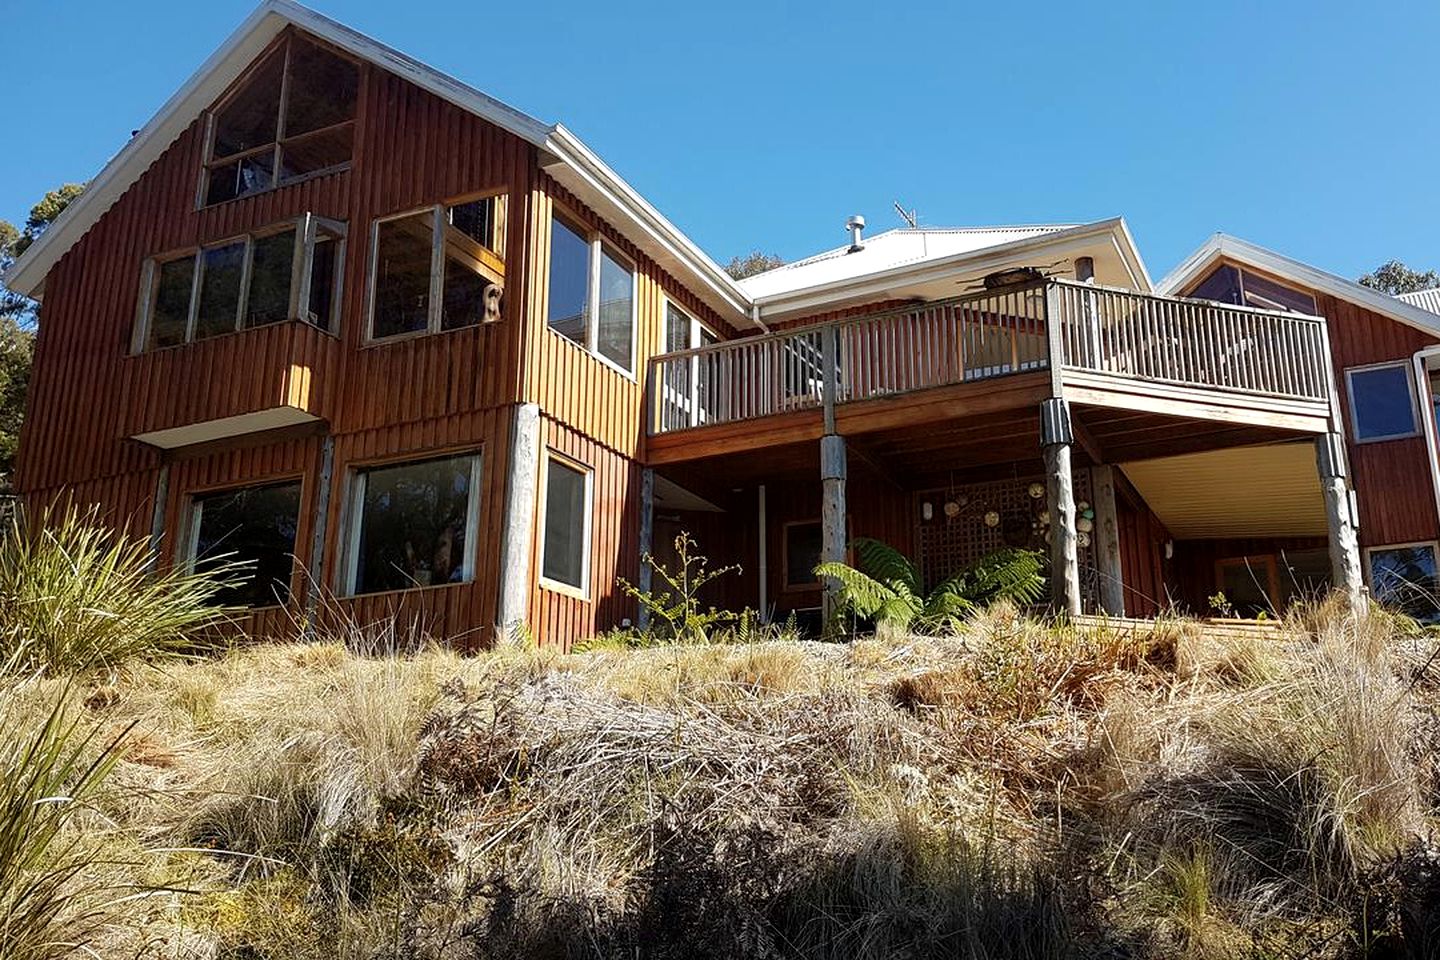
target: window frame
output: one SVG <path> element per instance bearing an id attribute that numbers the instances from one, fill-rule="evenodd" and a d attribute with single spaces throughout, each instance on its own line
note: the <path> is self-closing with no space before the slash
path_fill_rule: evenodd
<path id="1" fill-rule="evenodd" d="M 1363 548 L 1363 577 L 1371 595 L 1377 602 L 1381 602 L 1381 598 L 1375 596 L 1375 588 L 1373 576 L 1373 553 L 1422 547 L 1430 549 L 1437 572 L 1437 581 L 1440 581 L 1440 540 L 1433 539 L 1374 545 Z"/>
<path id="2" fill-rule="evenodd" d="M 195 210 L 202 210 L 251 197 L 255 197 L 314 178 L 349 170 L 354 161 L 354 132 L 358 127 L 360 88 L 363 83 L 363 64 L 353 56 L 318 38 L 308 35 L 301 37 L 288 31 L 266 47 L 206 111 L 200 169 L 195 198 Z M 357 82 L 355 115 L 350 118 L 288 138 L 285 130 L 286 110 L 291 74 L 291 53 L 297 39 L 356 66 Z M 217 116 L 243 92 L 256 73 L 277 53 L 282 55 L 281 84 L 277 106 L 275 140 L 219 159 L 214 156 Z M 281 179 L 282 148 L 285 142 L 320 136 L 347 127 L 351 130 L 351 157 L 343 162 L 286 179 Z M 272 164 L 271 181 L 268 187 L 210 203 L 206 202 L 212 169 L 268 153 Z"/>
<path id="3" fill-rule="evenodd" d="M 1366 444 L 1419 437 L 1423 417 L 1419 408 L 1417 387 L 1414 374 L 1409 360 L 1393 360 L 1344 368 L 1347 408 L 1350 420 L 1350 435 L 1355 444 Z M 1359 432 L 1360 425 L 1357 413 L 1353 374 L 1392 368 L 1401 369 L 1409 393 L 1411 417 L 1411 428 L 1408 432 L 1375 436 L 1362 437 Z"/>
<path id="4" fill-rule="evenodd" d="M 791 552 L 790 533 L 793 528 L 804 526 L 819 526 L 822 539 L 821 561 L 823 562 L 823 519 L 817 518 L 787 521 L 782 526 L 782 537 L 781 542 L 783 579 L 782 592 L 792 592 L 820 590 L 824 585 L 823 579 L 816 576 L 813 580 L 802 582 L 791 582 L 790 577 L 790 556 Z"/>
<path id="5" fill-rule="evenodd" d="M 668 341 L 668 326 L 672 309 L 688 320 L 687 346 L 683 350 L 696 350 L 704 345 L 704 335 L 709 334 L 717 344 L 721 339 L 710 326 L 702 322 L 667 293 L 662 292 L 660 336 L 657 354 L 662 355 L 670 352 Z M 666 400 L 682 413 L 688 425 L 692 427 L 706 422 L 706 412 L 701 408 L 699 394 L 699 355 L 691 356 L 689 366 L 689 389 L 683 395 L 668 384 L 661 385 Z"/>
<path id="6" fill-rule="evenodd" d="M 1266 616 L 1275 616 L 1284 612 L 1281 598 L 1280 559 L 1277 551 L 1245 554 L 1230 555 L 1217 558 L 1214 563 L 1214 581 L 1216 591 L 1223 593 L 1225 586 L 1225 569 L 1231 567 L 1243 568 L 1253 574 L 1263 569 L 1264 573 L 1264 582 L 1255 584 L 1264 593 L 1269 609 Z"/>
<path id="7" fill-rule="evenodd" d="M 587 602 L 591 600 L 592 573 L 593 569 L 592 556 L 595 502 L 594 498 L 595 468 L 548 446 L 545 451 L 543 475 L 541 479 L 541 500 L 538 519 L 539 544 L 537 569 L 539 586 Z M 546 526 L 549 508 L 549 483 L 552 464 L 556 462 L 583 475 L 585 481 L 581 551 L 581 587 L 545 576 Z"/>
<path id="8" fill-rule="evenodd" d="M 547 229 L 547 252 L 553 248 L 552 235 L 554 221 L 558 218 L 568 228 L 586 241 L 588 250 L 586 301 L 585 306 L 585 343 L 581 343 L 555 330 L 546 316 L 546 329 L 632 381 L 638 382 L 636 371 L 640 365 L 638 331 L 639 263 L 615 243 L 604 236 L 603 231 L 586 225 L 584 220 L 555 203 L 552 208 Z M 603 251 L 628 270 L 631 279 L 630 314 L 630 366 L 628 370 L 598 350 L 600 300 L 598 294 L 603 263 L 601 257 Z M 553 266 L 553 260 L 547 262 L 546 291 L 547 315 Z"/>
<path id="9" fill-rule="evenodd" d="M 477 578 L 477 557 L 485 457 L 483 445 L 446 450 L 418 452 L 412 451 L 392 457 L 348 464 L 345 476 L 345 493 L 342 528 L 344 539 L 335 578 L 337 594 L 343 598 L 369 597 L 474 584 Z M 463 457 L 470 458 L 470 488 L 467 495 L 464 550 L 461 562 L 462 579 L 457 582 L 418 584 L 397 589 L 357 592 L 359 549 L 364 516 L 363 505 L 368 473 L 378 470 Z"/>
<path id="10" fill-rule="evenodd" d="M 139 297 L 130 345 L 130 354 L 135 355 L 179 348 L 204 341 L 287 322 L 304 322 L 334 336 L 338 333 L 343 291 L 344 263 L 348 230 L 347 223 L 306 212 L 300 216 L 176 251 L 147 257 L 142 262 Z M 287 315 L 284 319 L 252 327 L 246 325 L 252 276 L 255 241 L 285 234 L 288 230 L 295 234 Z M 225 332 L 197 338 L 196 332 L 206 252 L 233 245 L 238 242 L 245 244 L 235 325 Z M 186 259 L 192 260 L 191 287 L 188 304 L 184 339 L 179 343 L 159 347 L 152 344 L 155 301 L 162 265 Z M 336 266 L 330 316 L 311 321 L 308 313 L 315 249 L 322 228 L 336 244 Z M 302 303 L 307 316 L 299 316 Z"/>
<path id="11" fill-rule="evenodd" d="M 292 485 L 299 485 L 299 510 L 296 520 L 296 541 L 291 550 L 291 569 L 287 584 L 287 600 L 285 604 L 273 603 L 243 608 L 250 612 L 283 609 L 291 605 L 304 592 L 296 589 L 300 568 L 298 549 L 303 539 L 301 534 L 305 511 L 311 492 L 308 478 L 302 471 L 274 476 L 250 483 L 225 483 L 194 488 L 185 492 L 185 507 L 175 551 L 174 564 L 188 574 L 193 576 L 196 563 L 203 502 L 206 498 L 249 490 Z"/>
<path id="12" fill-rule="evenodd" d="M 390 344 L 418 337 L 454 333 L 488 325 L 491 321 L 443 330 L 445 251 L 445 228 L 448 222 L 447 213 L 450 208 L 489 199 L 496 201 L 493 246 L 477 243 L 497 258 L 500 264 L 499 282 L 502 298 L 507 285 L 506 255 L 504 250 L 508 241 L 508 186 L 473 193 L 431 204 L 427 204 L 373 218 L 370 226 L 366 267 L 366 305 L 362 346 Z M 426 329 L 376 337 L 374 327 L 377 301 L 379 234 L 382 224 L 427 213 L 431 216 L 430 263 Z"/>

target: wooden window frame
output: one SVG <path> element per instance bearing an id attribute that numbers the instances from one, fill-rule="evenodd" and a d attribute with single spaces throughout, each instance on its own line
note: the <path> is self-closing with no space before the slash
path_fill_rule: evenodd
<path id="1" fill-rule="evenodd" d="M 541 492 L 538 522 L 539 545 L 537 570 L 539 585 L 544 589 L 563 594 L 572 598 L 587 602 L 591 601 L 592 557 L 595 502 L 594 496 L 595 468 L 548 446 L 544 455 L 544 467 L 540 488 Z M 583 586 L 576 586 L 545 576 L 546 523 L 549 506 L 549 482 L 551 465 L 555 462 L 581 473 L 585 480 L 581 552 L 582 562 L 581 579 Z"/>
<path id="2" fill-rule="evenodd" d="M 310 494 L 308 477 L 302 472 L 291 472 L 248 483 L 229 483 L 194 488 L 185 493 L 185 508 L 181 521 L 174 560 L 175 565 L 190 575 L 194 574 L 197 557 L 201 515 L 204 500 L 210 497 L 248 490 L 297 484 L 299 488 L 300 513 L 297 517 L 296 535 L 297 541 L 291 552 L 291 569 L 287 587 L 288 599 L 286 604 L 273 603 L 245 608 L 249 612 L 283 609 L 299 596 L 297 579 L 300 572 L 295 548 L 299 546 L 300 521 Z"/>
<path id="3" fill-rule="evenodd" d="M 662 294 L 661 313 L 662 319 L 658 354 L 669 352 L 668 329 L 670 314 L 673 309 L 688 321 L 687 346 L 682 349 L 695 350 L 703 345 L 703 336 L 706 332 L 718 343 L 720 338 L 709 325 L 702 322 L 667 294 Z M 701 408 L 699 393 L 699 356 L 694 356 L 689 364 L 689 389 L 684 397 L 667 385 L 661 384 L 666 400 L 683 412 L 689 426 L 696 426 L 706 421 L 706 411 Z"/>
<path id="4" fill-rule="evenodd" d="M 140 293 L 130 346 L 132 355 L 186 347 L 196 343 L 279 323 L 297 321 L 306 322 L 332 335 L 338 332 L 346 249 L 347 227 L 343 221 L 330 220 L 307 212 L 301 216 L 171 253 L 147 257 L 142 263 Z M 255 241 L 282 234 L 288 231 L 296 233 L 292 257 L 289 301 L 286 319 L 252 327 L 245 326 L 252 274 Z M 239 243 L 245 243 L 239 295 L 234 326 L 227 332 L 196 339 L 195 335 L 204 270 L 204 253 Z M 155 298 L 162 264 L 192 259 L 191 285 L 184 339 L 179 343 L 161 347 L 151 344 Z M 310 320 L 308 310 L 315 247 L 320 230 L 329 234 L 328 241 L 337 242 L 335 284 L 330 313 L 323 323 Z M 305 304 L 305 317 L 300 316 L 300 305 Z"/>
<path id="5" fill-rule="evenodd" d="M 813 525 L 821 528 L 822 540 L 823 538 L 823 520 L 819 518 L 789 521 L 782 524 L 782 568 L 784 572 L 782 592 L 796 592 L 823 589 L 823 580 L 817 576 L 814 580 L 798 583 L 790 581 L 790 532 L 792 528 Z M 821 559 L 823 563 L 823 543 Z"/>
<path id="6" fill-rule="evenodd" d="M 508 238 L 508 188 L 498 188 L 465 195 L 433 204 L 423 205 L 372 219 L 370 230 L 367 263 L 365 324 L 362 346 L 391 344 L 418 337 L 453 333 L 485 325 L 489 321 L 448 330 L 442 329 L 444 301 L 445 241 L 449 209 L 489 198 L 496 201 L 493 246 L 475 243 L 484 253 L 494 258 L 494 263 L 482 263 L 492 274 L 486 278 L 504 290 L 506 273 L 504 249 Z M 426 329 L 377 337 L 374 332 L 378 270 L 378 244 L 380 227 L 385 223 L 417 216 L 428 213 L 431 217 L 430 266 Z"/>
<path id="7" fill-rule="evenodd" d="M 1424 547 L 1430 549 L 1436 562 L 1437 572 L 1440 572 L 1440 540 L 1419 540 L 1406 542 L 1392 543 L 1371 546 L 1363 548 L 1363 575 L 1367 586 L 1373 593 L 1374 587 L 1372 572 L 1372 555 L 1377 552 Z"/>
<path id="8" fill-rule="evenodd" d="M 356 115 L 349 119 L 287 138 L 285 130 L 286 108 L 291 74 L 290 65 L 292 49 L 297 37 L 293 31 L 284 34 L 264 50 L 207 110 L 201 168 L 195 199 L 195 210 L 200 210 L 264 194 L 314 178 L 349 170 L 353 163 L 354 134 L 358 121 L 360 90 L 356 90 Z M 283 62 L 274 141 L 221 158 L 214 157 L 217 115 L 235 98 L 241 94 L 261 66 L 282 48 Z M 351 158 L 338 164 L 281 180 L 282 150 L 285 144 L 334 132 L 346 127 L 352 130 Z M 212 169 L 268 153 L 272 164 L 272 178 L 268 187 L 211 203 L 206 202 Z M 359 79 L 364 65 L 352 56 L 328 43 L 309 35 L 297 39 L 355 65 Z"/>
<path id="9" fill-rule="evenodd" d="M 336 586 L 338 594 L 344 598 L 372 597 L 381 595 L 452 587 L 475 582 L 484 471 L 484 447 L 471 446 L 458 449 L 407 453 L 381 459 L 347 464 L 345 479 L 345 491 L 341 528 L 344 537 L 337 566 Z M 464 552 L 461 560 L 462 578 L 459 582 L 436 583 L 360 593 L 356 590 L 360 536 L 363 524 L 363 501 L 369 472 L 377 470 L 464 457 L 470 459 L 470 489 L 467 495 Z"/>
<path id="10" fill-rule="evenodd" d="M 1344 368 L 1347 406 L 1350 422 L 1350 434 L 1355 444 L 1367 444 L 1419 437 L 1423 416 L 1419 407 L 1418 392 L 1415 375 L 1408 358 L 1374 363 Z M 1357 414 L 1353 374 L 1398 367 L 1405 375 L 1405 382 L 1409 392 L 1413 427 L 1407 432 L 1380 436 L 1361 437 L 1359 433 L 1359 420 Z"/>
<path id="11" fill-rule="evenodd" d="M 558 218 L 573 232 L 585 239 L 588 247 L 587 286 L 585 309 L 585 343 L 580 343 L 554 330 L 546 317 L 546 329 L 584 351 L 597 360 L 634 382 L 638 382 L 636 371 L 639 365 L 638 315 L 639 309 L 639 265 L 637 261 L 604 235 L 599 229 L 586 226 L 583 220 L 556 204 L 552 208 L 548 227 L 547 250 L 553 249 L 553 223 Z M 602 251 L 627 268 L 631 276 L 630 345 L 630 365 L 628 369 L 598 351 L 599 316 L 600 304 L 598 295 L 602 265 L 601 255 Z M 553 262 L 547 264 L 546 286 L 547 294 L 547 310 Z"/>

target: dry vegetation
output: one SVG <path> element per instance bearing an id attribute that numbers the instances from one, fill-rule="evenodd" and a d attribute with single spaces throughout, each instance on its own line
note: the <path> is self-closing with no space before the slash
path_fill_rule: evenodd
<path id="1" fill-rule="evenodd" d="M 1436 811 L 1436 712 L 1440 699 L 1435 637 L 1385 615 L 1320 608 L 1293 617 L 1275 639 L 1220 638 L 1197 623 L 1166 622 L 1147 632 L 1057 627 L 992 607 L 953 637 L 669 647 L 563 655 L 515 647 L 468 659 L 432 648 L 404 656 L 358 656 L 352 642 L 252 647 L 198 662 L 134 662 L 71 682 L 31 677 L 4 693 L 7 735 L 73 723 L 85 757 L 121 736 L 115 769 L 85 784 L 84 808 L 56 829 L 65 899 L 48 927 L 105 957 L 263 958 L 714 957 L 1425 957 L 1437 955 L 1440 859 L 1429 844 Z"/>

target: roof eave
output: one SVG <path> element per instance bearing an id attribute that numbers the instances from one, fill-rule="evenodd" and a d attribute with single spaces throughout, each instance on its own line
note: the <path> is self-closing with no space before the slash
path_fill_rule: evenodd
<path id="1" fill-rule="evenodd" d="M 1221 259 L 1229 259 L 1244 263 L 1306 287 L 1353 303 L 1440 338 L 1440 316 L 1404 301 L 1236 237 L 1217 232 L 1166 276 L 1157 288 L 1160 293 L 1173 294 L 1198 278 L 1202 271 Z"/>

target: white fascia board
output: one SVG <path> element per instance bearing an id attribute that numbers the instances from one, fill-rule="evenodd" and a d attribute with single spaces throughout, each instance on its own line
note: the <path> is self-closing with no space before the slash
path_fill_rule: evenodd
<path id="1" fill-rule="evenodd" d="M 555 159 L 548 172 L 570 190 L 611 215 L 618 213 L 640 233 L 640 246 L 663 264 L 667 259 L 683 273 L 689 273 L 704 286 L 696 291 L 733 324 L 742 329 L 753 324 L 750 315 L 751 300 L 722 268 L 562 124 L 555 124 L 542 149 Z"/>
<path id="2" fill-rule="evenodd" d="M 1303 287 L 1328 294 L 1440 338 L 1440 316 L 1404 301 L 1241 239 L 1217 232 L 1166 276 L 1157 288 L 1160 293 L 1171 295 L 1198 279 L 1204 271 L 1221 259 L 1232 260 L 1280 277 Z"/>
<path id="3" fill-rule="evenodd" d="M 821 308 L 840 300 L 880 296 L 900 285 L 932 283 L 987 272 L 1012 263 L 1018 257 L 1041 249 L 1061 254 L 1099 236 L 1109 234 L 1114 242 L 1116 228 L 1124 223 L 1119 217 L 932 260 L 906 264 L 862 276 L 834 281 L 756 299 L 756 303 L 765 311 L 790 313 Z M 1136 282 L 1149 283 L 1142 265 L 1127 256 L 1122 245 L 1119 250 Z"/>

